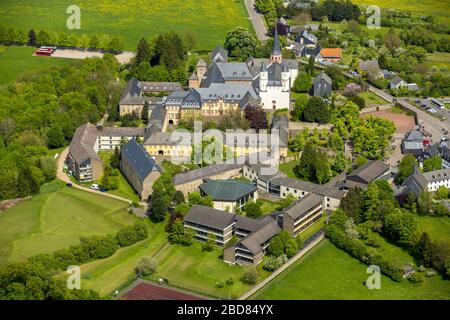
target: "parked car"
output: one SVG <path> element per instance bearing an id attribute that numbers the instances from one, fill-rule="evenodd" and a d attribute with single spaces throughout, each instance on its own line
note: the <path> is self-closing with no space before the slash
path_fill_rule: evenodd
<path id="1" fill-rule="evenodd" d="M 418 99 L 414 101 L 418 104 L 422 103 L 421 102 L 421 101 L 422 100 Z"/>
<path id="2" fill-rule="evenodd" d="M 100 188 L 101 193 L 102 192 L 106 192 L 107 190 L 104 188 Z"/>
<path id="3" fill-rule="evenodd" d="M 427 105 L 425 104 L 421 104 L 422 109 L 423 108 L 427 108 Z"/>
<path id="4" fill-rule="evenodd" d="M 97 184 L 92 184 L 90 187 L 90 189 L 96 190 L 100 190 L 100 186 Z"/>
<path id="5" fill-rule="evenodd" d="M 431 108 L 427 110 L 432 113 L 436 113 L 437 112 L 434 108 Z"/>
<path id="6" fill-rule="evenodd" d="M 72 187 L 74 185 L 70 182 L 69 181 L 66 185 L 69 187 Z"/>

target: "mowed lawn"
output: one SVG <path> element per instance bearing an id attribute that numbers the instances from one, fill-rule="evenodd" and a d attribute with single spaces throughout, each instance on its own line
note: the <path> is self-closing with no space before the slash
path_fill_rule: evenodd
<path id="1" fill-rule="evenodd" d="M 438 67 L 444 67 L 450 70 L 450 53 L 438 52 L 434 52 L 436 53 L 431 53 L 427 54 L 427 57 L 425 62 L 428 66 L 433 67 L 433 66 Z"/>
<path id="2" fill-rule="evenodd" d="M 71 59 L 57 58 L 39 56 L 41 57 L 33 56 L 34 50 L 32 47 L 22 46 L 5 46 L 0 48 L 0 68 L 1 72 L 0 83 L 0 87 L 5 86 L 17 80 L 18 76 L 25 72 L 30 71 L 46 69 L 53 66 L 56 67 L 65 65 L 75 62 Z"/>
<path id="3" fill-rule="evenodd" d="M 406 299 L 450 299 L 450 281 L 444 280 L 438 275 L 428 278 L 420 285 L 413 285 L 407 280 L 397 283 L 384 276 L 381 277 L 381 288 L 370 290 L 363 284 L 368 279 L 367 266 L 332 244 L 328 240 L 324 240 L 292 267 L 278 277 L 251 299 L 277 300 L 282 299 L 314 300 L 319 299 L 337 299 L 341 300 L 352 299 L 366 299 L 370 300 L 383 299 L 395 300 Z"/>
<path id="4" fill-rule="evenodd" d="M 16 29 L 27 30 L 31 28 L 55 32 L 72 32 L 78 35 L 107 34 L 111 36 L 122 36 L 127 50 L 135 50 L 138 40 L 142 37 L 149 37 L 170 31 L 191 31 L 196 35 L 198 42 L 197 49 L 211 50 L 214 46 L 223 42 L 228 31 L 238 26 L 245 27 L 253 31 L 243 0 L 163 0 L 153 1 L 131 0 L 100 0 L 94 1 L 82 0 L 75 2 L 68 0 L 23 0 L 19 1 L 0 1 L 0 15 L 2 19 L 2 25 L 15 27 Z M 78 5 L 81 10 L 81 30 L 70 30 L 66 28 L 66 21 L 69 16 L 66 12 L 67 7 L 74 4 Z"/>
<path id="5" fill-rule="evenodd" d="M 57 250 L 78 244 L 80 236 L 88 236 L 113 234 L 126 225 L 130 225 L 136 221 L 136 217 L 126 212 L 127 203 L 67 187 L 62 182 L 56 181 L 43 186 L 40 194 L 5 211 L 0 214 L 0 267 L 9 262 L 23 260 L 31 256 L 42 253 L 51 253 Z"/>
<path id="6" fill-rule="evenodd" d="M 411 11 L 413 14 L 421 16 L 424 15 L 429 15 L 437 17 L 437 20 L 443 22 L 449 22 L 448 14 L 450 7 L 448 0 L 383 0 L 352 0 L 353 3 L 357 4 L 372 5 L 376 5 L 382 8 L 402 10 L 405 11 Z"/>
<path id="7" fill-rule="evenodd" d="M 426 232 L 430 235 L 433 240 L 446 241 L 450 242 L 450 217 L 437 217 L 425 216 L 417 215 L 416 218 L 418 222 L 418 229 L 422 232 Z"/>

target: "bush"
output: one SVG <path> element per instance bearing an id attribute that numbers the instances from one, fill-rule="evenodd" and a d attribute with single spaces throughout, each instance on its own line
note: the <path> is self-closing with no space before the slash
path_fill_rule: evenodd
<path id="1" fill-rule="evenodd" d="M 218 282 L 217 282 L 215 286 L 218 288 L 223 288 L 225 286 L 224 282 L 220 281 Z"/>
<path id="2" fill-rule="evenodd" d="M 148 232 L 145 223 L 141 221 L 137 221 L 133 226 L 126 227 L 122 229 L 117 232 L 116 237 L 117 242 L 120 247 L 126 247 L 145 239 L 148 237 Z"/>
<path id="3" fill-rule="evenodd" d="M 136 268 L 136 273 L 139 275 L 145 275 L 143 276 L 149 275 L 155 273 L 158 266 L 158 262 L 150 257 L 143 257 L 139 262 Z"/>
<path id="4" fill-rule="evenodd" d="M 411 283 L 418 284 L 422 283 L 424 280 L 424 278 L 422 274 L 418 272 L 414 272 L 409 278 L 409 280 Z"/>
<path id="5" fill-rule="evenodd" d="M 233 277 L 230 277 L 230 278 L 226 280 L 226 285 L 230 286 L 234 284 L 234 280 Z"/>
<path id="6" fill-rule="evenodd" d="M 288 260 L 286 256 L 287 255 L 283 255 L 279 257 L 268 257 L 265 261 L 263 268 L 266 270 L 271 272 L 274 271 L 280 267 Z"/>
<path id="7" fill-rule="evenodd" d="M 255 267 L 253 266 L 251 266 L 247 268 L 243 275 L 241 280 L 245 283 L 251 285 L 253 285 L 257 283 L 258 277 L 258 273 Z"/>

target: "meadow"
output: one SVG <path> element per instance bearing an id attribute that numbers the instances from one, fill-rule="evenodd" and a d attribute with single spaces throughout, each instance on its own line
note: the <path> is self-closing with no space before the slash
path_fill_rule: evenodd
<path id="1" fill-rule="evenodd" d="M 153 1 L 131 0 L 101 0 L 95 1 L 81 0 L 76 3 L 81 8 L 81 30 L 70 30 L 66 28 L 66 21 L 70 15 L 65 13 L 68 6 L 75 3 L 71 0 L 23 0 L 21 1 L 0 1 L 0 14 L 3 26 L 14 26 L 17 30 L 41 29 L 53 32 L 70 32 L 80 35 L 104 34 L 123 37 L 126 49 L 135 51 L 138 40 L 142 37 L 150 37 L 173 30 L 182 33 L 188 30 L 196 35 L 198 42 L 197 49 L 210 50 L 216 45 L 223 43 L 226 33 L 237 26 L 241 26 L 253 30 L 250 22 L 247 18 L 248 15 L 243 0 L 218 0 L 214 1 L 204 0 L 165 0 Z"/>
<path id="2" fill-rule="evenodd" d="M 0 68 L 2 75 L 0 78 L 0 87 L 7 85 L 15 81 L 23 73 L 29 71 L 48 69 L 50 67 L 55 67 L 62 66 L 75 62 L 71 59 L 55 58 L 52 57 L 33 56 L 34 50 L 33 48 L 24 46 L 10 46 L 6 47 L 0 47 Z"/>
<path id="3" fill-rule="evenodd" d="M 430 53 L 428 54 L 425 62 L 428 66 L 433 67 L 433 66 L 440 67 L 444 67 L 450 70 L 450 53 L 438 52 L 434 52 L 436 53 Z"/>
<path id="4" fill-rule="evenodd" d="M 367 266 L 332 244 L 328 240 L 324 240 L 301 259 L 292 267 L 283 273 L 255 295 L 251 299 L 274 300 L 282 299 L 305 300 L 334 299 L 343 300 L 354 299 L 361 300 L 365 299 L 372 300 L 386 299 L 391 300 L 416 299 L 450 299 L 450 282 L 437 275 L 425 279 L 423 283 L 418 285 L 413 284 L 406 280 L 397 283 L 382 275 L 380 289 L 369 290 L 364 284 L 368 277 Z"/>
<path id="5" fill-rule="evenodd" d="M 40 194 L 22 202 L 0 214 L 0 267 L 10 262 L 24 260 L 29 257 L 42 253 L 51 253 L 57 250 L 78 244 L 80 236 L 88 236 L 113 234 L 125 226 L 133 224 L 137 218 L 126 212 L 127 203 L 68 187 L 60 181 L 55 181 L 42 186 Z"/>
<path id="6" fill-rule="evenodd" d="M 448 0 L 352 0 L 352 2 L 356 4 L 371 5 L 377 5 L 382 8 L 401 10 L 405 11 L 409 11 L 416 15 L 430 15 L 436 17 L 438 21 L 449 22 L 448 13 L 450 9 L 449 5 Z"/>

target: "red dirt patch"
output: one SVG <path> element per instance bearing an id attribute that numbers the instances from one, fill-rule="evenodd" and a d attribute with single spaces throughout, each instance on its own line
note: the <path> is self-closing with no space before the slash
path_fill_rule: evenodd
<path id="1" fill-rule="evenodd" d="M 199 297 L 191 295 L 165 287 L 141 282 L 134 287 L 129 291 L 122 296 L 122 299 L 129 300 L 205 300 Z"/>
<path id="2" fill-rule="evenodd" d="M 370 115 L 375 116 L 392 121 L 395 125 L 397 134 L 398 133 L 405 133 L 413 129 L 415 124 L 415 120 L 414 117 L 403 113 L 395 113 L 390 110 L 382 110 L 380 111 L 376 111 L 368 113 L 362 115 L 363 118 L 368 116 Z"/>

